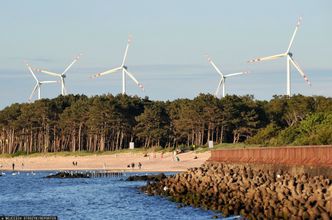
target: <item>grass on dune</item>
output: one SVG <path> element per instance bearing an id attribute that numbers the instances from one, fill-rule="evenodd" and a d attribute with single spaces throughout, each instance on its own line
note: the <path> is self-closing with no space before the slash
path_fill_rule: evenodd
<path id="1" fill-rule="evenodd" d="M 31 153 L 27 154 L 26 152 L 17 152 L 13 154 L 0 154 L 0 158 L 5 158 L 20 157 L 18 156 L 25 157 L 43 157 L 60 156 L 58 157 L 67 156 L 76 156 L 78 157 L 83 156 L 104 155 L 109 155 L 125 153 L 130 153 L 139 154 L 139 153 L 143 154 L 147 154 L 153 152 L 168 152 L 173 150 L 173 148 L 151 147 L 153 148 L 142 148 L 128 149 L 124 149 L 112 151 L 106 151 L 100 152 L 102 151 L 95 152 L 81 151 L 71 152 L 67 151 L 57 152 L 37 153 Z"/>
<path id="2" fill-rule="evenodd" d="M 9 158 L 21 156 L 24 157 L 43 157 L 60 156 L 58 157 L 67 156 L 75 156 L 79 157 L 83 156 L 104 155 L 109 155 L 125 153 L 144 154 L 155 152 L 163 153 L 167 152 L 171 152 L 175 149 L 173 147 L 167 148 L 157 147 L 147 148 L 143 148 L 128 149 L 124 149 L 113 151 L 94 152 L 82 151 L 71 152 L 67 151 L 58 152 L 36 153 L 31 153 L 27 154 L 26 152 L 17 152 L 14 154 L 0 154 L 0 158 Z M 224 143 L 218 144 L 213 146 L 212 150 L 221 149 L 247 148 L 255 147 L 259 147 L 259 145 L 250 145 L 242 143 L 232 144 L 234 143 Z M 181 146 L 177 149 L 180 149 L 185 152 L 189 151 L 193 151 L 197 153 L 202 153 L 211 150 L 206 146 Z"/>
<path id="3" fill-rule="evenodd" d="M 242 143 L 220 143 L 222 144 L 213 145 L 215 146 L 211 149 L 206 146 L 201 146 L 196 149 L 195 152 L 200 153 L 202 153 L 210 150 L 223 149 L 228 149 L 245 148 L 251 148 L 260 147 L 260 145 L 250 145 Z"/>

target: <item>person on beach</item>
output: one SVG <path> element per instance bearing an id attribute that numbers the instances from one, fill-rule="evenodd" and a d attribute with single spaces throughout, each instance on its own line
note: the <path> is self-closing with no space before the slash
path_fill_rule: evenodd
<path id="1" fill-rule="evenodd" d="M 12 168 L 14 172 L 15 169 L 15 163 L 12 163 Z"/>
<path id="2" fill-rule="evenodd" d="M 134 169 L 135 167 L 135 163 L 131 163 L 131 168 Z"/>
<path id="3" fill-rule="evenodd" d="M 141 169 L 142 165 L 139 161 L 138 166 L 138 168 Z"/>

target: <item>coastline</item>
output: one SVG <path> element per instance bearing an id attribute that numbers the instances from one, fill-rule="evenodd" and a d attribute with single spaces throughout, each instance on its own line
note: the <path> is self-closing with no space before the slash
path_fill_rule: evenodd
<path id="1" fill-rule="evenodd" d="M 35 156 L 31 157 L 27 156 L 21 156 L 10 158 L 0 158 L 0 170 L 5 171 L 13 171 L 12 164 L 15 163 L 15 171 L 52 171 L 56 170 L 60 171 L 67 170 L 103 170 L 110 171 L 133 172 L 176 172 L 185 171 L 189 168 L 200 167 L 205 161 L 209 159 L 211 155 L 209 151 L 201 153 L 200 154 L 192 151 L 184 153 L 178 154 L 180 161 L 176 161 L 172 152 L 160 153 L 161 152 L 153 153 L 149 153 L 147 157 L 142 153 L 132 152 L 107 155 L 76 156 Z M 132 163 L 136 164 L 134 168 L 126 167 Z M 138 163 L 142 164 L 141 170 L 137 167 Z M 72 164 L 77 161 L 77 166 Z"/>

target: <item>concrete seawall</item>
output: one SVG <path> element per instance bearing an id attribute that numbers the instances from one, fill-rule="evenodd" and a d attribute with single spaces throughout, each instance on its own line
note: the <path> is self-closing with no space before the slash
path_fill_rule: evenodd
<path id="1" fill-rule="evenodd" d="M 332 178 L 332 145 L 322 146 L 308 146 L 286 147 L 271 147 L 232 149 L 215 150 L 211 151 L 211 155 L 210 162 L 218 162 L 230 164 L 245 164 L 255 169 L 267 169 L 275 171 L 280 170 L 286 171 L 294 175 L 301 173 L 306 173 L 312 176 L 323 175 Z"/>

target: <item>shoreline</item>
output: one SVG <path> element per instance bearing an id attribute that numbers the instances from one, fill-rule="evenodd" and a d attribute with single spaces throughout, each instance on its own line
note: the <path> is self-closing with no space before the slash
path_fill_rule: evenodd
<path id="1" fill-rule="evenodd" d="M 160 153 L 149 153 L 147 157 L 143 154 L 134 152 L 106 155 L 76 156 L 37 156 L 32 157 L 20 156 L 12 158 L 0 158 L 0 170 L 4 172 L 13 172 L 13 162 L 15 165 L 14 171 L 26 172 L 37 171 L 73 171 L 96 170 L 103 170 L 111 172 L 170 172 L 178 172 L 185 171 L 190 168 L 201 166 L 205 161 L 209 159 L 211 154 L 209 151 L 201 153 L 191 152 L 182 153 L 178 154 L 180 161 L 176 161 L 172 152 Z M 135 164 L 135 168 L 127 167 L 133 163 Z M 138 167 L 138 163 L 142 164 L 141 170 Z M 77 166 L 73 165 L 73 162 L 77 162 Z"/>

